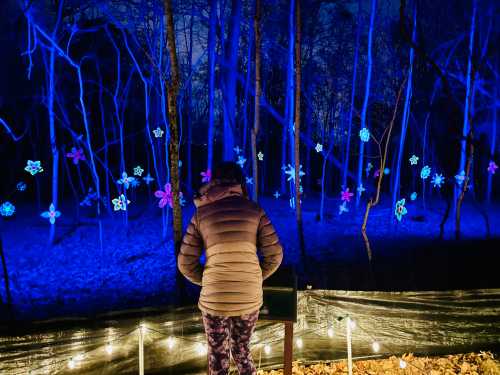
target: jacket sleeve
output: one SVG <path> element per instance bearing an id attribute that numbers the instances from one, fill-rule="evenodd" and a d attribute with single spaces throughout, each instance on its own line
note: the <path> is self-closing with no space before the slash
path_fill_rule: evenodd
<path id="1" fill-rule="evenodd" d="M 267 279 L 270 276 L 277 270 L 283 259 L 283 249 L 276 232 L 270 220 L 264 211 L 262 209 L 257 236 L 257 247 L 260 251 L 262 255 L 261 267 L 263 280 Z"/>
<path id="2" fill-rule="evenodd" d="M 200 262 L 200 258 L 202 253 L 203 241 L 198 228 L 196 213 L 192 217 L 182 241 L 179 253 L 177 260 L 177 264 L 180 271 L 188 280 L 197 285 L 201 285 L 203 271 Z"/>

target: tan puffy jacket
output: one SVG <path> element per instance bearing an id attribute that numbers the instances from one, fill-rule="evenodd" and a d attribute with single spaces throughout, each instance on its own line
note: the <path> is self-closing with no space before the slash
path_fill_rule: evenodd
<path id="1" fill-rule="evenodd" d="M 240 184 L 226 185 L 214 179 L 200 190 L 201 196 L 194 201 L 197 209 L 191 220 L 183 239 L 177 261 L 179 269 L 188 280 L 202 286 L 198 306 L 203 312 L 220 316 L 239 316 L 259 310 L 263 303 L 262 281 L 274 273 L 281 263 L 283 256 L 282 248 L 275 230 L 263 209 L 243 196 Z M 203 248 L 207 254 L 204 269 L 199 260 Z M 262 253 L 261 264 L 257 255 L 257 248 Z"/>

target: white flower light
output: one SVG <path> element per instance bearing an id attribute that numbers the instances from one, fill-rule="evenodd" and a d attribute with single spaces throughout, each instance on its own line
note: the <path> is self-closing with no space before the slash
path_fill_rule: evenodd
<path id="1" fill-rule="evenodd" d="M 76 365 L 75 361 L 72 359 L 70 359 L 68 363 L 69 370 L 70 369 L 74 369 Z"/>
<path id="2" fill-rule="evenodd" d="M 173 349 L 173 348 L 175 345 L 175 338 L 171 336 L 167 338 L 166 343 L 167 347 L 169 350 Z"/>
<path id="3" fill-rule="evenodd" d="M 270 345 L 266 344 L 264 347 L 264 352 L 267 356 L 268 355 L 271 353 L 271 349 Z"/>
<path id="4" fill-rule="evenodd" d="M 399 364 L 400 368 L 404 369 L 405 367 L 406 369 L 407 363 L 402 359 L 400 359 Z"/>
<path id="5" fill-rule="evenodd" d="M 301 338 L 297 338 L 296 340 L 296 344 L 297 348 L 301 349 L 303 346 L 303 340 Z"/>
<path id="6" fill-rule="evenodd" d="M 333 338 L 334 334 L 334 331 L 332 327 L 329 327 L 327 330 L 327 334 L 329 338 Z"/>
<path id="7" fill-rule="evenodd" d="M 372 343 L 372 348 L 374 352 L 379 352 L 380 348 L 380 344 L 379 343 L 375 341 L 375 342 Z"/>

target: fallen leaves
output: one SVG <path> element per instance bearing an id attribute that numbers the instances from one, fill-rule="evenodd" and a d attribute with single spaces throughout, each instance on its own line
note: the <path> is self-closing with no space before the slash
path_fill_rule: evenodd
<path id="1" fill-rule="evenodd" d="M 472 353 L 442 356 L 444 357 L 416 357 L 411 353 L 405 354 L 401 357 L 392 356 L 387 359 L 354 361 L 353 366 L 353 374 L 358 375 L 362 375 L 415 374 L 446 375 L 450 374 L 471 375 L 477 375 L 481 374 L 490 375 L 500 375 L 500 364 L 490 352 L 481 352 L 479 353 Z M 348 370 L 346 360 L 336 362 L 322 362 L 306 366 L 299 361 L 293 363 L 292 371 L 293 375 L 342 375 L 347 374 Z M 257 375 L 283 375 L 283 369 L 267 371 L 259 370 Z M 400 359 L 403 359 L 407 364 L 405 369 L 400 368 Z"/>

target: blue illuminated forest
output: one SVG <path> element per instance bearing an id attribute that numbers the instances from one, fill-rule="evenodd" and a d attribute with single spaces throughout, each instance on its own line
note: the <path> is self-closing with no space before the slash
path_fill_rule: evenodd
<path id="1" fill-rule="evenodd" d="M 0 318 L 34 319 L 167 304 L 188 303 L 196 298 L 197 289 L 184 283 L 177 272 L 175 254 L 182 232 L 194 211 L 192 199 L 218 162 L 232 159 L 243 168 L 251 198 L 259 202 L 273 221 L 285 248 L 284 266 L 297 269 L 300 287 L 364 290 L 431 289 L 494 286 L 500 230 L 499 182 L 500 146 L 497 131 L 500 79 L 498 3 L 494 0 L 460 0 L 453 2 L 422 0 L 208 0 L 160 1 L 7 0 L 2 2 L 0 78 L 0 234 L 2 262 L 0 293 Z"/>

